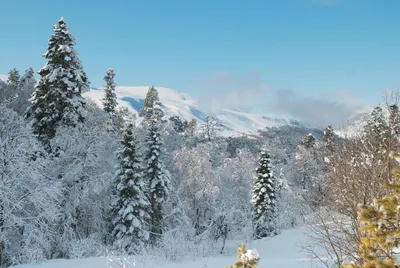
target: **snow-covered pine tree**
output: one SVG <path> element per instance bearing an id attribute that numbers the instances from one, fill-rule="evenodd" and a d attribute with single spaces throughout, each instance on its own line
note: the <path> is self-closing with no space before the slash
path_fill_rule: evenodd
<path id="1" fill-rule="evenodd" d="M 382 108 L 378 106 L 373 109 L 365 127 L 364 126 L 364 131 L 368 139 L 372 141 L 379 141 L 379 145 L 383 145 L 387 142 L 388 126 L 384 116 Z"/>
<path id="2" fill-rule="evenodd" d="M 332 125 L 328 125 L 324 130 L 323 135 L 323 140 L 324 144 L 329 151 L 332 151 L 333 149 L 333 143 L 335 138 L 335 134 Z"/>
<path id="3" fill-rule="evenodd" d="M 148 209 L 149 211 L 149 202 L 145 193 L 146 187 L 143 178 L 143 169 L 141 165 L 141 158 L 138 151 L 138 142 L 133 133 L 133 125 L 128 123 L 122 142 L 122 147 L 117 153 L 117 157 L 119 161 L 118 168 L 116 174 L 116 197 L 112 204 L 115 215 L 113 222 L 113 236 L 116 244 L 120 246 L 129 253 L 137 253 L 141 251 L 146 244 L 149 238 L 149 233 L 146 229 L 146 224 L 149 218 Z"/>
<path id="4" fill-rule="evenodd" d="M 139 114 L 139 116 L 143 117 L 148 120 L 149 119 L 154 115 L 156 115 L 157 119 L 161 119 L 164 115 L 164 112 L 162 111 L 158 93 L 157 88 L 156 90 L 154 86 L 151 86 L 148 91 L 145 98 L 143 106 Z"/>
<path id="5" fill-rule="evenodd" d="M 18 90 L 20 82 L 20 76 L 19 71 L 15 68 L 14 68 L 9 71 L 8 76 L 7 83 L 10 91 L 15 92 Z"/>
<path id="6" fill-rule="evenodd" d="M 31 96 L 35 89 L 36 79 L 35 81 L 34 75 L 34 71 L 31 67 L 29 69 L 25 71 L 24 75 L 22 75 L 20 80 L 16 95 L 14 99 L 10 104 L 10 107 L 14 110 L 20 115 L 23 115 L 26 111 L 30 104 L 29 100 Z"/>
<path id="7" fill-rule="evenodd" d="M 32 104 L 27 116 L 33 115 L 33 119 L 32 124 L 34 132 L 45 145 L 48 145 L 48 141 L 54 137 L 57 128 L 61 125 L 74 126 L 79 122 L 84 120 L 83 108 L 85 104 L 85 99 L 80 95 L 84 92 L 89 90 L 89 82 L 78 56 L 77 51 L 73 48 L 75 44 L 75 38 L 69 33 L 69 29 L 63 17 L 54 26 L 54 33 L 49 40 L 48 49 L 44 56 L 48 61 L 44 67 L 39 72 L 40 78 L 37 84 L 31 100 Z"/>
<path id="8" fill-rule="evenodd" d="M 197 125 L 197 120 L 193 118 L 193 119 L 190 120 L 188 124 L 187 131 L 188 135 L 191 137 L 193 137 L 195 134 L 196 129 Z"/>
<path id="9" fill-rule="evenodd" d="M 313 147 L 315 144 L 316 140 L 314 136 L 313 137 L 312 133 L 310 133 L 304 137 L 300 144 L 301 145 L 308 149 Z"/>
<path id="10" fill-rule="evenodd" d="M 116 85 L 114 81 L 115 73 L 113 69 L 108 69 L 105 76 L 104 77 L 105 83 L 106 81 L 105 90 L 104 88 L 105 95 L 103 99 L 102 99 L 104 110 L 107 113 L 111 115 L 115 115 L 117 103 L 117 100 L 115 92 L 115 87 Z"/>
<path id="11" fill-rule="evenodd" d="M 155 246 L 159 237 L 163 232 L 164 227 L 163 218 L 163 203 L 167 200 L 170 187 L 170 177 L 169 173 L 166 169 L 161 158 L 163 141 L 160 132 L 159 121 L 156 116 L 151 116 L 149 124 L 147 138 L 146 137 L 147 151 L 145 157 L 146 168 L 145 171 L 145 179 L 148 185 L 148 196 L 150 203 L 150 215 L 151 219 L 150 224 L 150 240 L 154 247 Z"/>
<path id="12" fill-rule="evenodd" d="M 258 239 L 264 237 L 276 235 L 275 224 L 274 220 L 276 215 L 275 188 L 276 184 L 272 169 L 269 155 L 265 147 L 261 152 L 253 184 L 252 191 L 253 217 L 254 238 Z"/>

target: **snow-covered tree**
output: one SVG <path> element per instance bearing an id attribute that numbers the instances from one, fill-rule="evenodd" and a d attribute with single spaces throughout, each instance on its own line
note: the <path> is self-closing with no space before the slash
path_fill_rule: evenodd
<path id="1" fill-rule="evenodd" d="M 0 267 L 7 267 L 14 264 L 31 262 L 46 258 L 50 258 L 54 239 L 53 225 L 58 217 L 58 209 L 55 202 L 59 197 L 59 183 L 53 179 L 45 177 L 45 169 L 48 163 L 40 146 L 28 127 L 27 128 L 23 119 L 10 109 L 0 106 L 0 232 Z"/>
<path id="2" fill-rule="evenodd" d="M 271 236 L 276 234 L 275 223 L 274 223 L 276 215 L 275 179 L 270 162 L 270 157 L 265 147 L 261 152 L 253 184 L 252 191 L 253 217 L 254 233 L 254 237 L 258 239 L 264 237 Z"/>
<path id="3" fill-rule="evenodd" d="M 364 131 L 368 140 L 376 144 L 377 150 L 382 153 L 386 150 L 388 138 L 388 133 L 389 129 L 384 115 L 383 110 L 380 106 L 376 106 L 373 110 L 364 128 Z"/>
<path id="4" fill-rule="evenodd" d="M 170 186 L 170 174 L 165 168 L 162 159 L 163 150 L 162 149 L 163 141 L 160 132 L 159 122 L 156 116 L 152 116 L 150 119 L 146 141 L 146 152 L 144 160 L 146 165 L 144 178 L 148 186 L 148 198 L 150 202 L 150 241 L 155 245 L 158 237 L 163 233 L 164 226 L 163 219 L 164 215 L 163 210 L 163 205 L 167 199 Z"/>
<path id="5" fill-rule="evenodd" d="M 332 125 L 328 125 L 324 130 L 323 135 L 323 140 L 324 144 L 328 150 L 332 151 L 333 149 L 333 145 L 335 138 L 335 134 Z"/>
<path id="6" fill-rule="evenodd" d="M 223 130 L 222 129 L 222 124 L 218 122 L 216 118 L 208 116 L 204 119 L 204 123 L 200 126 L 200 130 L 205 139 L 206 139 L 209 141 L 211 141 L 216 135 L 217 131 Z"/>
<path id="7" fill-rule="evenodd" d="M 308 149 L 308 148 L 312 148 L 315 144 L 316 139 L 315 138 L 312 134 L 311 132 L 310 134 L 306 135 L 303 139 L 300 144 L 301 145 Z"/>
<path id="8" fill-rule="evenodd" d="M 23 115 L 26 111 L 30 104 L 29 100 L 31 96 L 35 89 L 36 79 L 35 81 L 34 74 L 34 70 L 30 67 L 22 76 L 18 85 L 17 93 L 15 97 L 9 106 L 14 110 L 20 115 Z"/>
<path id="9" fill-rule="evenodd" d="M 113 185 L 114 167 L 117 163 L 115 153 L 119 146 L 117 134 L 106 131 L 105 127 L 107 116 L 95 103 L 88 101 L 86 105 L 87 114 L 85 124 L 79 124 L 75 127 L 61 126 L 57 131 L 55 136 L 51 141 L 51 148 L 55 148 L 56 152 L 47 170 L 47 176 L 58 179 L 61 183 L 62 196 L 57 203 L 60 208 L 60 217 L 56 226 L 58 235 L 54 249 L 54 257 L 63 258 L 74 258 L 96 256 L 103 253 L 102 248 L 103 242 L 111 240 L 112 220 L 111 206 Z"/>
<path id="10" fill-rule="evenodd" d="M 20 77 L 21 79 L 19 72 L 16 68 L 12 69 L 11 69 L 8 74 L 7 84 L 8 84 L 10 92 L 11 92 L 15 93 L 12 95 L 16 95 L 19 87 L 20 81 Z"/>
<path id="11" fill-rule="evenodd" d="M 122 147 L 117 153 L 117 157 L 119 162 L 115 181 L 116 185 L 115 189 L 116 193 L 116 197 L 112 204 L 115 215 L 113 222 L 114 229 L 113 234 L 116 243 L 129 253 L 137 253 L 141 251 L 146 244 L 149 238 L 149 233 L 146 229 L 146 225 L 149 219 L 149 202 L 146 195 L 146 188 L 143 179 L 143 169 L 141 165 L 141 158 L 138 151 L 138 142 L 133 133 L 133 125 L 129 124 L 126 128 L 122 142 Z"/>
<path id="12" fill-rule="evenodd" d="M 153 114 L 159 121 L 164 115 L 164 113 L 161 108 L 161 102 L 160 102 L 158 93 L 157 89 L 153 86 L 151 86 L 148 91 L 144 100 L 144 103 L 142 108 L 139 114 L 139 116 L 143 117 L 148 120 L 153 117 Z"/>
<path id="13" fill-rule="evenodd" d="M 32 115 L 33 119 L 32 124 L 34 132 L 46 145 L 54 136 L 59 125 L 74 126 L 79 122 L 83 122 L 84 118 L 84 113 L 83 109 L 85 101 L 81 94 L 89 89 L 89 82 L 78 56 L 77 51 L 73 48 L 75 45 L 75 39 L 70 33 L 70 31 L 63 17 L 54 26 L 54 33 L 49 40 L 48 49 L 44 56 L 48 61 L 44 67 L 39 71 L 40 79 L 36 85 L 36 89 L 32 96 L 32 105 L 28 116 Z"/>
<path id="14" fill-rule="evenodd" d="M 192 137 L 195 135 L 197 124 L 197 120 L 193 118 L 189 121 L 187 129 L 188 133 L 189 136 Z"/>
<path id="15" fill-rule="evenodd" d="M 104 111 L 110 115 L 114 115 L 116 111 L 117 102 L 117 98 L 115 92 L 115 86 L 116 86 L 114 81 L 115 73 L 113 69 L 108 69 L 105 76 L 104 77 L 105 83 L 106 81 L 105 90 L 104 88 L 105 95 L 102 101 L 103 103 Z"/>
<path id="16" fill-rule="evenodd" d="M 179 116 L 175 115 L 170 117 L 169 116 L 169 120 L 173 123 L 173 127 L 175 131 L 179 133 L 185 133 L 188 127 L 188 123 L 187 121 L 180 118 Z"/>

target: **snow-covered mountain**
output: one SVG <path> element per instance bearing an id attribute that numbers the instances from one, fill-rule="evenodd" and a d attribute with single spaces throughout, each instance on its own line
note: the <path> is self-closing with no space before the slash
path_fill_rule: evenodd
<path id="1" fill-rule="evenodd" d="M 268 127 L 273 127 L 287 125 L 309 128 L 314 128 L 306 123 L 287 118 L 281 118 L 265 114 L 253 114 L 238 110 L 228 109 L 207 109 L 207 112 L 199 106 L 198 101 L 188 94 L 179 92 L 169 88 L 157 87 L 159 94 L 160 100 L 163 106 L 162 108 L 167 116 L 177 115 L 184 119 L 189 120 L 193 118 L 201 122 L 208 115 L 216 118 L 225 128 L 221 134 L 227 136 L 248 134 L 253 135 L 257 134 L 259 130 Z M 148 86 L 139 86 L 137 87 L 127 86 L 116 87 L 116 94 L 118 99 L 119 105 L 126 107 L 134 113 L 138 113 L 143 105 L 146 94 L 149 88 Z M 84 94 L 85 97 L 91 99 L 101 106 L 104 94 L 103 90 L 97 89 L 92 89 L 91 91 Z"/>

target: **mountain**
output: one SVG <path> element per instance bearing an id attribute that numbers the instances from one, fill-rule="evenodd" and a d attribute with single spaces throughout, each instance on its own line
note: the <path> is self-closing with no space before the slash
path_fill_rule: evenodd
<path id="1" fill-rule="evenodd" d="M 194 117 L 201 124 L 206 116 L 212 116 L 224 126 L 224 130 L 220 134 L 224 136 L 251 135 L 257 135 L 258 131 L 270 127 L 277 127 L 286 125 L 314 129 L 312 125 L 292 119 L 276 117 L 272 115 L 262 114 L 253 114 L 238 110 L 228 109 L 203 109 L 198 105 L 198 101 L 190 95 L 167 88 L 161 87 L 156 87 L 159 93 L 159 97 L 162 104 L 162 108 L 167 116 L 177 115 L 189 121 Z M 137 115 L 143 105 L 146 94 L 149 88 L 148 86 L 140 86 L 136 87 L 126 86 L 115 87 L 119 105 L 126 107 Z M 104 93 L 102 89 L 93 89 L 89 92 L 84 93 L 85 97 L 94 101 L 101 106 Z"/>

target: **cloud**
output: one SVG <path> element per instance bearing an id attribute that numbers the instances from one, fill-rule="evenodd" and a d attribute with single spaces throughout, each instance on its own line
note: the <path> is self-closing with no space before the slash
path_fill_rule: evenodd
<path id="1" fill-rule="evenodd" d="M 247 111 L 260 104 L 269 89 L 261 80 L 260 74 L 257 72 L 249 73 L 245 75 L 236 75 L 229 72 L 219 72 L 206 77 L 199 78 L 194 81 L 191 86 L 205 91 L 205 93 L 199 97 L 199 104 L 203 109 L 216 108 L 236 109 L 247 110 Z"/>
<path id="2" fill-rule="evenodd" d="M 2 81 L 6 82 L 8 78 L 8 75 L 6 74 L 0 74 L 0 80 L 4 80 Z"/>
<path id="3" fill-rule="evenodd" d="M 285 114 L 297 119 L 302 120 L 320 127 L 324 127 L 330 124 L 335 125 L 341 125 L 351 116 L 360 111 L 364 110 L 365 106 L 359 97 L 349 90 L 342 90 L 326 92 L 320 97 L 299 97 L 291 90 L 281 89 L 277 91 L 277 100 L 273 107 L 274 112 Z"/>

